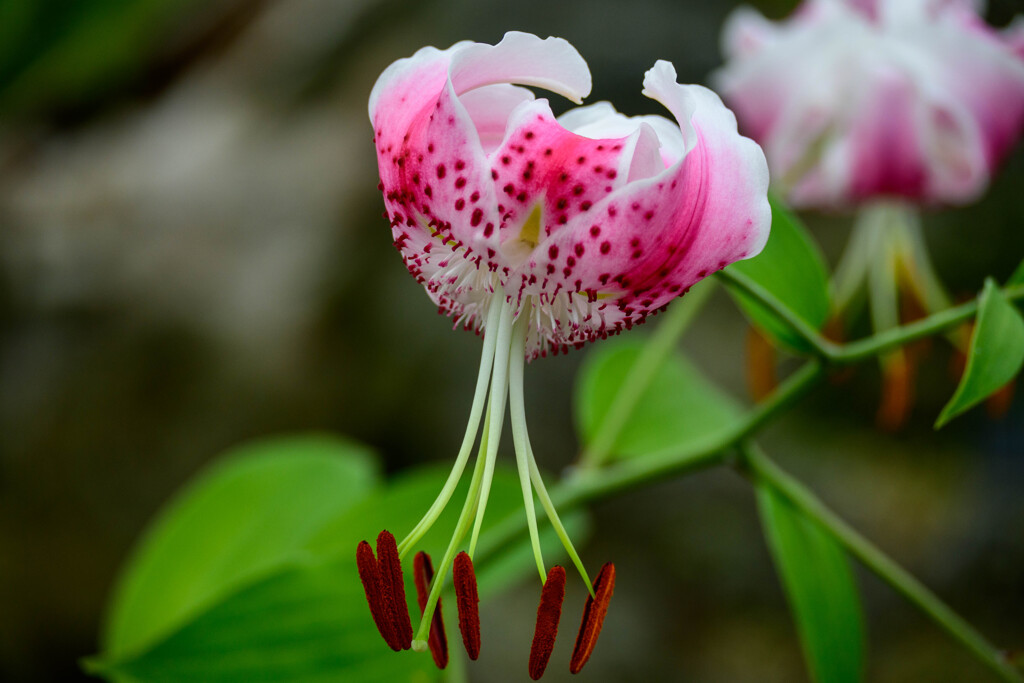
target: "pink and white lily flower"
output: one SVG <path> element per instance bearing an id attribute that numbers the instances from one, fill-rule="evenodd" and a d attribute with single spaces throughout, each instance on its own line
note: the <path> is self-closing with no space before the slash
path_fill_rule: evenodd
<path id="1" fill-rule="evenodd" d="M 789 19 L 774 24 L 750 8 L 740 8 L 727 21 L 723 41 L 728 63 L 713 76 L 717 89 L 734 109 L 746 130 L 764 146 L 774 179 L 795 206 L 826 208 L 847 206 L 888 196 L 923 203 L 962 203 L 974 199 L 986 188 L 994 168 L 1017 139 L 1024 124 L 1024 22 L 1020 17 L 1005 31 L 994 30 L 979 17 L 983 2 L 964 0 L 806 0 Z"/>
<path id="2" fill-rule="evenodd" d="M 486 406 L 486 419 L 469 494 L 451 542 L 432 583 L 413 648 L 425 650 L 440 589 L 453 562 L 463 637 L 473 655 L 472 605 L 462 566 L 475 554 L 508 399 L 525 507 L 539 574 L 546 585 L 530 665 L 531 676 L 542 674 L 551 649 L 537 640 L 555 642 L 551 622 L 555 591 L 541 557 L 534 508 L 536 494 L 592 595 L 570 667 L 576 672 L 590 655 L 614 582 L 614 568 L 608 564 L 592 585 L 544 488 L 527 434 L 521 382 L 525 361 L 612 335 L 641 322 L 702 279 L 733 262 L 760 253 L 770 226 L 767 164 L 758 145 L 737 133 L 735 118 L 714 93 L 702 87 L 678 85 L 672 64 L 660 60 L 645 76 L 643 93 L 664 105 L 676 121 L 656 116 L 626 117 L 604 102 L 574 109 L 556 119 L 548 103 L 522 85 L 546 89 L 578 103 L 591 91 L 591 75 L 582 57 L 567 41 L 511 31 L 496 45 L 461 42 L 444 51 L 430 46 L 389 66 L 375 84 L 369 102 L 382 189 L 395 244 L 410 272 L 423 284 L 432 300 L 459 325 L 484 334 L 484 350 L 467 432 L 450 477 L 431 509 L 396 549 L 404 557 L 432 525 L 452 495 L 472 451 Z M 372 552 L 361 549 L 367 596 L 391 590 L 375 585 Z M 468 552 L 454 557 L 472 523 Z M 379 600 L 374 616 L 388 622 L 387 610 Z"/>

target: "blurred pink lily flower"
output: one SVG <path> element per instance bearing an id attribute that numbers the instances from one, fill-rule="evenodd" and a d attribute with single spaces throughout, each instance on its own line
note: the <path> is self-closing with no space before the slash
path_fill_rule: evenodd
<path id="1" fill-rule="evenodd" d="M 1024 22 L 1019 18 L 1010 28 L 997 32 L 978 16 L 981 3 L 968 0 L 806 0 L 789 19 L 773 24 L 749 7 L 735 11 L 726 24 L 723 41 L 728 63 L 713 76 L 718 91 L 736 111 L 742 126 L 764 146 L 775 182 L 795 206 L 826 208 L 851 205 L 883 197 L 903 198 L 920 203 L 962 203 L 976 198 L 986 187 L 993 170 L 1019 136 L 1024 120 Z"/>
<path id="2" fill-rule="evenodd" d="M 832 282 L 835 331 L 842 334 L 842 319 L 854 316 L 854 308 L 867 301 L 874 330 L 883 331 L 917 315 L 947 308 L 951 301 L 929 261 L 918 208 L 925 205 L 961 204 L 977 198 L 987 187 L 994 170 L 1020 136 L 1024 122 L 1024 17 L 1000 32 L 979 18 L 983 2 L 967 0 L 805 0 L 791 17 L 775 24 L 748 7 L 735 11 L 726 22 L 723 41 L 727 62 L 712 79 L 747 131 L 764 146 L 776 188 L 795 206 L 824 209 L 858 207 L 857 220 Z M 914 357 L 899 349 L 882 358 L 883 394 L 877 422 L 889 430 L 903 425 L 913 404 Z M 949 337 L 964 352 L 968 335 L 962 329 Z"/>
<path id="3" fill-rule="evenodd" d="M 464 442 L 444 489 L 419 524 L 397 546 L 398 557 L 406 555 L 440 515 L 461 476 L 476 440 L 485 402 L 487 415 L 469 494 L 447 552 L 422 603 L 424 617 L 412 647 L 433 650 L 444 638 L 427 636 L 442 584 L 452 563 L 463 638 L 471 657 L 479 651 L 472 566 L 508 400 L 525 508 L 539 574 L 545 585 L 530 664 L 530 676 L 542 675 L 555 635 L 565 572 L 546 574 L 538 540 L 533 498 L 536 494 L 591 593 L 570 668 L 577 672 L 590 656 L 614 586 L 614 567 L 608 564 L 592 584 L 561 523 L 541 480 L 526 429 L 522 382 L 524 361 L 614 334 L 640 323 L 703 278 L 733 262 L 761 252 L 772 220 L 766 196 L 769 170 L 759 145 L 737 133 L 735 116 L 706 87 L 678 85 L 672 64 L 660 60 L 645 76 L 643 93 L 664 105 L 676 121 L 656 116 L 626 117 L 604 102 L 571 110 L 557 119 L 546 101 L 523 86 L 547 89 L 578 103 L 591 90 L 591 74 L 579 53 L 566 40 L 510 32 L 496 45 L 461 42 L 446 50 L 428 47 L 387 67 L 376 83 L 368 100 L 383 194 L 394 241 L 409 271 L 424 285 L 430 298 L 460 326 L 483 333 L 484 345 L 476 391 Z M 361 548 L 361 570 L 374 618 L 391 646 L 406 647 L 404 619 L 396 620 L 382 600 L 394 584 L 377 585 L 372 576 L 401 574 L 386 542 L 377 567 L 369 548 Z M 468 552 L 454 556 L 472 522 Z"/>

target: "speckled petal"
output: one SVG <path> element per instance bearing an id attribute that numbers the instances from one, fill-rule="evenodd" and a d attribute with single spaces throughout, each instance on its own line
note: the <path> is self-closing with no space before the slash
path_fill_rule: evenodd
<path id="1" fill-rule="evenodd" d="M 697 281 L 735 261 L 756 255 L 764 247 L 771 221 L 766 195 L 768 180 L 767 166 L 759 146 L 736 132 L 735 118 L 712 92 L 699 86 L 678 86 L 673 68 L 666 62 L 659 62 L 645 79 L 645 92 L 686 117 L 680 124 L 684 138 L 693 139 L 693 147 L 683 159 L 653 177 L 631 183 L 601 199 L 586 216 L 579 215 L 542 245 L 526 267 L 539 281 L 538 298 L 561 290 L 569 299 L 555 308 L 571 318 L 554 329 L 562 335 L 550 340 L 554 344 L 573 344 L 631 326 L 684 292 Z"/>
<path id="2" fill-rule="evenodd" d="M 565 40 L 510 33 L 496 46 L 460 43 L 445 51 L 427 48 L 388 67 L 371 92 L 370 105 L 382 189 L 395 243 L 409 268 L 443 310 L 475 325 L 477 309 L 483 305 L 493 286 L 492 274 L 503 270 L 497 229 L 502 217 L 487 151 L 503 138 L 509 116 L 534 95 L 505 81 L 550 87 L 575 99 L 589 92 L 590 78 L 585 62 Z"/>

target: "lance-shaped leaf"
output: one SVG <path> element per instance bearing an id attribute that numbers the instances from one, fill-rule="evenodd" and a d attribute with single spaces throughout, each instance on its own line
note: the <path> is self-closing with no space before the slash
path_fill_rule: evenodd
<path id="1" fill-rule="evenodd" d="M 759 483 L 757 492 L 759 508 L 767 540 L 791 607 L 806 660 L 815 683 L 857 683 L 863 679 L 864 627 L 858 591 L 845 552 L 816 522 L 806 517 L 766 483 Z"/>
<path id="2" fill-rule="evenodd" d="M 972 407 L 999 389 L 1015 377 L 1024 363 L 1024 321 L 1018 311 L 1004 296 L 993 280 L 988 279 L 980 296 L 977 322 L 971 339 L 966 368 L 956 391 L 937 419 L 935 427 L 940 428 L 950 420 Z"/>
<path id="3" fill-rule="evenodd" d="M 755 258 L 733 264 L 727 270 L 746 279 L 814 329 L 820 329 L 827 320 L 830 309 L 828 290 L 828 271 L 823 257 L 813 239 L 797 217 L 774 196 L 770 196 L 772 212 L 772 227 L 768 242 L 761 254 Z M 809 351 L 807 343 L 782 319 L 738 287 L 730 285 L 729 290 L 752 323 L 767 332 L 772 339 L 786 347 L 801 352 Z"/>

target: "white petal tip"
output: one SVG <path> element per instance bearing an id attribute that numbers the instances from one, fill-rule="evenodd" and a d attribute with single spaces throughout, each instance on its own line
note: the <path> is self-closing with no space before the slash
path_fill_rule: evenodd
<path id="1" fill-rule="evenodd" d="M 666 86 L 677 85 L 677 73 L 672 63 L 665 60 L 658 60 L 652 68 L 645 72 L 643 95 L 656 99 L 656 93 L 663 91 Z"/>

